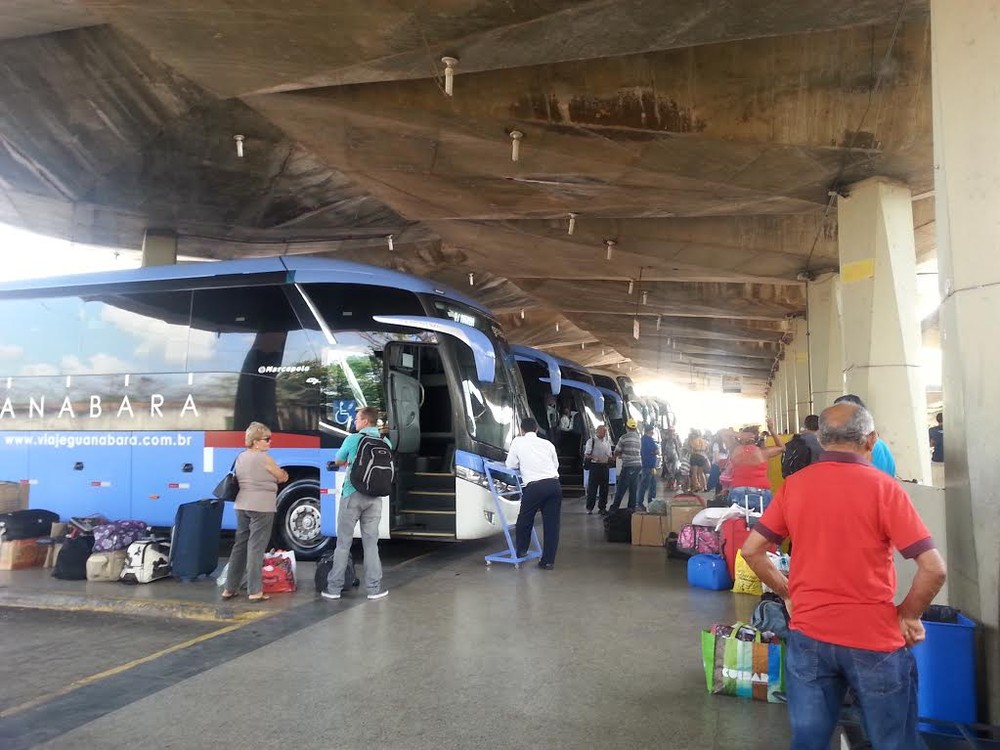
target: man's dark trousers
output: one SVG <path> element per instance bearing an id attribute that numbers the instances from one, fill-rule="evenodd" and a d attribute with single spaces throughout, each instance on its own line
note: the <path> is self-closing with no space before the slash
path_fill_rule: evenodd
<path id="1" fill-rule="evenodd" d="M 616 510 L 620 507 L 621 501 L 627 491 L 629 495 L 627 508 L 634 508 L 636 504 L 638 486 L 641 470 L 641 466 L 624 466 L 620 474 L 617 481 L 615 497 L 610 510 Z"/>
<path id="2" fill-rule="evenodd" d="M 587 492 L 586 509 L 591 512 L 594 508 L 596 503 L 600 511 L 604 511 L 607 505 L 608 490 L 609 484 L 609 464 L 591 463 L 589 466 L 589 478 Z"/>
<path id="3" fill-rule="evenodd" d="M 522 557 L 527 553 L 536 514 L 541 510 L 543 526 L 543 542 L 541 563 L 554 564 L 559 541 L 562 492 L 558 477 L 531 482 L 523 487 L 520 509 L 515 528 L 516 549 L 518 557 Z"/>

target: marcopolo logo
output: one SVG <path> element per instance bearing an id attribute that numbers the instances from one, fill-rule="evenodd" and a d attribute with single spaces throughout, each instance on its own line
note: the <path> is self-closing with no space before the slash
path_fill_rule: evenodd
<path id="1" fill-rule="evenodd" d="M 257 369 L 259 374 L 301 373 L 309 372 L 311 367 L 307 365 L 285 366 L 261 366 Z"/>
<path id="2" fill-rule="evenodd" d="M 46 397 L 29 397 L 27 403 L 21 402 L 15 403 L 9 395 L 0 406 L 0 420 L 24 418 L 31 419 L 45 419 L 50 417 L 72 419 L 79 417 L 96 419 L 106 416 L 117 418 L 135 418 L 137 413 L 145 414 L 147 410 L 151 418 L 163 418 L 165 411 L 174 413 L 181 417 L 189 416 L 198 417 L 199 413 L 193 394 L 188 393 L 182 405 L 168 404 L 163 394 L 154 393 L 149 395 L 148 402 L 123 396 L 102 400 L 101 395 L 90 395 L 74 399 L 69 396 L 64 397 L 61 402 L 57 399 L 47 401 Z"/>

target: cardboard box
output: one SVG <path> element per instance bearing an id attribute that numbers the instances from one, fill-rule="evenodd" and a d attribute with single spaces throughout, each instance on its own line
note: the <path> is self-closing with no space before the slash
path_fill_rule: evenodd
<path id="1" fill-rule="evenodd" d="M 662 547 L 670 530 L 670 516 L 658 514 L 634 513 L 632 517 L 632 546 L 649 546 Z"/>
<path id="2" fill-rule="evenodd" d="M 13 570 L 38 567 L 42 567 L 45 561 L 47 552 L 47 546 L 38 543 L 38 538 L 15 540 L 7 540 L 0 537 L 0 570 Z"/>
<path id="3" fill-rule="evenodd" d="M 0 513 L 8 513 L 29 508 L 29 495 L 30 485 L 26 483 L 22 483 L 15 481 L 0 481 Z"/>
<path id="4" fill-rule="evenodd" d="M 48 568 L 54 568 L 58 555 L 62 548 L 62 542 L 54 542 L 49 545 L 45 545 L 47 552 L 43 567 Z M 70 526 L 66 523 L 57 522 L 52 524 L 50 534 L 53 539 L 61 539 L 68 533 Z"/>
<path id="5" fill-rule="evenodd" d="M 695 516 L 703 509 L 701 505 L 693 506 L 678 506 L 672 505 L 670 508 L 670 516 L 669 531 L 679 533 L 681 529 L 684 525 L 692 523 Z"/>

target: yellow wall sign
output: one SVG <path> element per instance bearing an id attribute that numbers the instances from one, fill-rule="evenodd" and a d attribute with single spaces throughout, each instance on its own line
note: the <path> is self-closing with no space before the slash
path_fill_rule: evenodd
<path id="1" fill-rule="evenodd" d="M 843 283 L 854 283 L 873 278 L 875 269 L 875 262 L 874 258 L 870 258 L 843 264 L 840 270 L 841 279 Z"/>

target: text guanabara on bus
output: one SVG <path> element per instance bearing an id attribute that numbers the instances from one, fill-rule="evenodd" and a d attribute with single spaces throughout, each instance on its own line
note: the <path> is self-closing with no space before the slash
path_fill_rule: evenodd
<path id="1" fill-rule="evenodd" d="M 111 519 L 141 519 L 154 526 L 171 526 L 178 504 L 208 497 L 243 447 L 244 429 L 256 420 L 273 430 L 272 455 L 291 477 L 279 492 L 274 544 L 308 558 L 319 556 L 331 544 L 342 472 L 332 462 L 359 408 L 372 405 L 380 411 L 396 452 L 397 478 L 383 513 L 380 535 L 451 540 L 480 538 L 501 531 L 501 521 L 484 475 L 483 460 L 503 460 L 520 419 L 530 413 L 521 376 L 500 325 L 480 303 L 431 281 L 362 264 L 307 257 L 285 257 L 148 267 L 134 270 L 0 284 L 0 314 L 4 323 L 0 349 L 0 479 L 30 483 L 30 507 L 51 509 L 64 518 L 100 513 Z M 517 502 L 503 501 L 504 516 L 516 519 Z M 235 528 L 234 512 L 228 503 L 223 525 Z"/>

